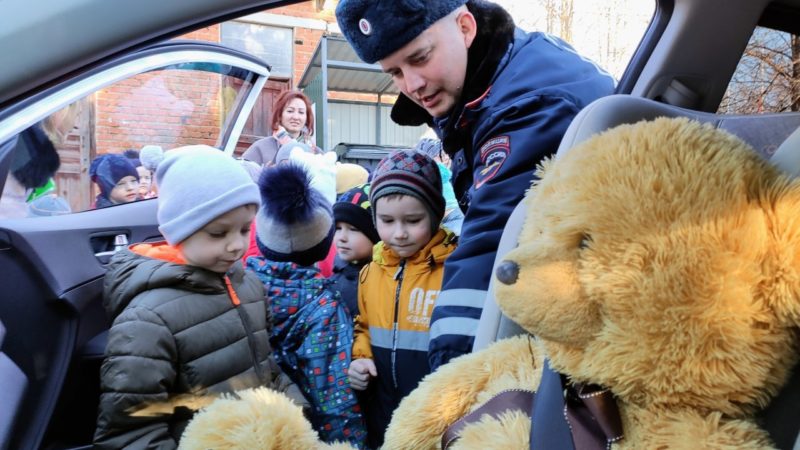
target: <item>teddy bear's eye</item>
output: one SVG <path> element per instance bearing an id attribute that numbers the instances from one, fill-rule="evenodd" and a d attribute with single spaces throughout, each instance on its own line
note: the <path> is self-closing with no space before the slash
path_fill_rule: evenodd
<path id="1" fill-rule="evenodd" d="M 588 234 L 583 234 L 581 237 L 579 244 L 579 249 L 582 250 L 589 248 L 591 242 L 591 238 Z"/>

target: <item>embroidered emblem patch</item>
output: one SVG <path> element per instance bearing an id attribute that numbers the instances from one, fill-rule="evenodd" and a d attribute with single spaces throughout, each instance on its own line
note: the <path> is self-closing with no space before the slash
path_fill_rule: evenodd
<path id="1" fill-rule="evenodd" d="M 479 153 L 482 166 L 475 177 L 474 186 L 476 190 L 492 179 L 500 169 L 507 158 L 510 154 L 510 140 L 509 136 L 499 136 L 487 140 L 480 148 Z"/>
<path id="2" fill-rule="evenodd" d="M 370 35 L 372 31 L 371 24 L 365 19 L 363 18 L 359 20 L 359 30 L 365 35 Z"/>

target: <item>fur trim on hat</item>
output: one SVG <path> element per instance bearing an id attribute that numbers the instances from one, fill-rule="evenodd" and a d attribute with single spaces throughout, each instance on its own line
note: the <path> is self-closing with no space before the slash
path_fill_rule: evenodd
<path id="1" fill-rule="evenodd" d="M 362 0 L 341 0 L 336 9 L 336 18 L 342 32 L 359 57 L 364 61 L 371 64 L 390 55 L 414 39 L 436 22 L 467 2 L 463 0 L 404 0 L 384 1 Z"/>
<path id="2" fill-rule="evenodd" d="M 335 227 L 330 204 L 318 190 L 311 187 L 311 176 L 302 165 L 291 161 L 263 171 L 259 183 L 262 201 L 262 207 L 256 216 L 256 242 L 259 249 L 266 258 L 275 261 L 289 261 L 304 265 L 309 265 L 324 259 L 330 249 Z"/>
<path id="3" fill-rule="evenodd" d="M 321 195 L 318 191 L 311 189 L 309 176 L 302 166 L 292 163 L 288 163 L 280 168 L 264 171 L 259 181 L 259 187 L 263 202 L 263 213 L 275 218 L 284 224 L 289 225 L 310 220 L 314 213 L 315 209 L 325 202 Z"/>

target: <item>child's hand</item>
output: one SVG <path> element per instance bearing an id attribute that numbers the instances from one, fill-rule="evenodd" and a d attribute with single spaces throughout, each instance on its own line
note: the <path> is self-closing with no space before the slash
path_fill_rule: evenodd
<path id="1" fill-rule="evenodd" d="M 351 385 L 352 388 L 358 390 L 365 390 L 367 387 L 369 382 L 369 378 L 377 376 L 377 372 L 376 367 L 372 359 L 364 358 L 352 360 L 348 372 Z"/>

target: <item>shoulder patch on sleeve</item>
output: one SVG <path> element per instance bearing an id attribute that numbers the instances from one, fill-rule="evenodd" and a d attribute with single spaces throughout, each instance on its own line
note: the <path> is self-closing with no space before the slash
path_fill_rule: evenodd
<path id="1" fill-rule="evenodd" d="M 510 154 L 510 137 L 506 135 L 489 138 L 479 149 L 479 155 L 482 167 L 475 176 L 474 187 L 476 190 L 494 177 Z"/>

